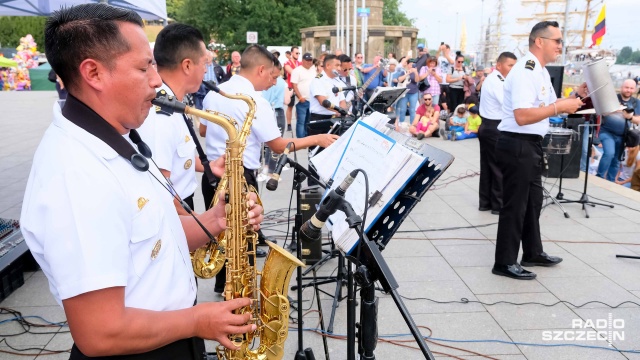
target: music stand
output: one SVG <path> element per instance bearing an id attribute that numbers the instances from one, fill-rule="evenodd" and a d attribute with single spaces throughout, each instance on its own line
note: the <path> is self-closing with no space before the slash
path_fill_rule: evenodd
<path id="1" fill-rule="evenodd" d="M 389 87 L 377 87 L 374 91 L 372 95 L 367 103 L 370 108 L 381 113 L 386 113 L 386 109 L 393 106 L 408 90 L 407 88 Z"/>
<path id="2" fill-rule="evenodd" d="M 597 205 L 601 206 L 605 206 L 610 208 L 614 208 L 614 206 L 609 204 L 602 203 L 590 201 L 588 196 L 587 191 L 589 172 L 587 167 L 584 176 L 585 176 L 584 183 L 583 192 L 579 200 L 571 200 L 563 199 L 559 201 L 562 203 L 578 203 L 582 204 L 582 209 L 585 213 L 585 217 L 590 218 L 589 214 L 587 210 L 586 205 L 593 207 Z M 593 142 L 593 128 L 594 128 L 600 125 L 595 123 L 595 115 L 591 115 L 589 119 L 589 124 L 580 125 L 586 127 L 587 127 L 589 132 L 588 141 L 587 162 L 587 166 L 589 165 L 592 150 Z"/>

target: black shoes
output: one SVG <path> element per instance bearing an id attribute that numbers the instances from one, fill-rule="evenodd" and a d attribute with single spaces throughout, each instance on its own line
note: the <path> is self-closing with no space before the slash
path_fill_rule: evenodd
<path id="1" fill-rule="evenodd" d="M 422 140 L 424 137 L 425 136 L 424 133 L 418 133 L 416 136 L 416 137 L 418 140 Z"/>
<path id="2" fill-rule="evenodd" d="M 536 278 L 536 274 L 527 270 L 523 269 L 518 263 L 511 265 L 494 265 L 492 272 L 493 274 L 507 277 L 519 280 L 532 280 Z"/>
<path id="3" fill-rule="evenodd" d="M 267 256 L 267 252 L 259 248 L 258 247 L 255 251 L 257 259 L 258 258 L 263 258 Z"/>
<path id="4" fill-rule="evenodd" d="M 480 211 L 491 211 L 491 214 L 494 215 L 498 215 L 500 214 L 500 210 L 492 210 L 491 207 L 482 207 L 482 206 L 477 209 Z"/>
<path id="5" fill-rule="evenodd" d="M 292 129 L 291 124 L 288 124 L 287 127 L 287 131 L 292 131 Z"/>
<path id="6" fill-rule="evenodd" d="M 532 266 L 543 266 L 547 267 L 556 265 L 564 260 L 559 257 L 549 255 L 543 252 L 541 254 L 531 259 L 527 260 L 523 260 L 519 263 L 523 266 L 531 267 Z"/>

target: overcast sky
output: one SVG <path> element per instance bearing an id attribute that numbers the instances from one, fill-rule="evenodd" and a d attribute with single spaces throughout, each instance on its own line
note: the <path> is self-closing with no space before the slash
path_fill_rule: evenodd
<path id="1" fill-rule="evenodd" d="M 486 25 L 489 17 L 495 19 L 498 0 L 455 0 L 451 1 L 433 0 L 402 0 L 401 10 L 411 18 L 415 18 L 415 24 L 419 31 L 418 37 L 427 39 L 428 47 L 433 50 L 442 41 L 449 43 L 453 49 L 456 42 L 459 49 L 462 24 L 464 20 L 467 30 L 467 53 L 476 51 L 480 37 L 481 21 Z M 624 46 L 631 46 L 634 50 L 640 48 L 640 27 L 637 22 L 640 15 L 640 0 L 606 0 L 606 32 L 601 47 L 608 48 L 620 49 Z M 509 34 L 518 33 L 528 33 L 535 22 L 529 24 L 521 25 L 516 22 L 515 18 L 526 14 L 530 17 L 537 11 L 541 11 L 541 5 L 531 5 L 523 6 L 519 0 L 504 0 L 502 50 L 515 51 L 516 43 Z M 589 24 L 586 46 L 590 45 L 595 19 L 602 5 L 603 0 L 593 0 L 591 7 L 596 9 L 593 19 Z M 570 0 L 570 10 L 583 9 L 586 5 L 586 0 Z M 456 12 L 458 15 L 457 28 L 457 43 L 456 41 Z M 583 24 L 584 18 L 580 20 L 576 17 L 574 21 Z M 525 46 L 521 46 L 521 50 L 525 50 Z"/>

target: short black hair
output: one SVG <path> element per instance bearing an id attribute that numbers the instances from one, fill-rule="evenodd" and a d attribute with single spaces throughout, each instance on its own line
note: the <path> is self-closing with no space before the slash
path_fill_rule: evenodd
<path id="1" fill-rule="evenodd" d="M 335 55 L 331 54 L 327 54 L 324 58 L 323 63 L 323 67 L 326 67 L 327 62 L 331 61 L 332 60 L 337 59 L 339 58 Z"/>
<path id="2" fill-rule="evenodd" d="M 337 57 L 340 61 L 342 63 L 348 63 L 352 62 L 352 60 L 349 56 L 345 54 L 342 54 Z"/>
<path id="3" fill-rule="evenodd" d="M 533 27 L 529 36 L 529 45 L 530 47 L 534 45 L 535 43 L 536 38 L 541 37 L 547 32 L 547 27 L 552 27 L 559 28 L 559 23 L 556 21 L 543 21 L 538 23 Z"/>
<path id="4" fill-rule="evenodd" d="M 292 52 L 296 49 L 300 49 L 299 48 L 298 46 L 292 46 L 291 48 L 291 52 Z"/>
<path id="5" fill-rule="evenodd" d="M 264 46 L 258 44 L 254 44 L 247 47 L 243 52 L 241 56 L 241 60 L 240 64 L 242 69 L 252 69 L 258 66 L 263 65 L 269 67 L 274 65 L 274 57 L 272 53 L 267 50 Z"/>
<path id="6" fill-rule="evenodd" d="M 143 27 L 143 22 L 139 15 L 132 11 L 103 4 L 83 4 L 55 11 L 47 20 L 45 26 L 45 53 L 52 68 L 71 92 L 77 87 L 79 79 L 79 67 L 82 62 L 89 58 L 99 61 L 110 69 L 114 66 L 116 58 L 131 50 L 130 45 L 120 32 L 118 22 L 128 22 Z"/>
<path id="7" fill-rule="evenodd" d="M 158 68 L 173 69 L 180 65 L 183 60 L 188 58 L 197 61 L 201 55 L 201 43 L 204 44 L 204 39 L 202 33 L 197 29 L 189 25 L 178 23 L 172 23 L 165 27 L 158 33 L 154 47 L 154 57 L 157 64 Z"/>
<path id="8" fill-rule="evenodd" d="M 497 63 L 499 63 L 503 62 L 508 59 L 512 59 L 517 61 L 517 58 L 515 54 L 511 52 L 502 52 L 497 59 Z"/>

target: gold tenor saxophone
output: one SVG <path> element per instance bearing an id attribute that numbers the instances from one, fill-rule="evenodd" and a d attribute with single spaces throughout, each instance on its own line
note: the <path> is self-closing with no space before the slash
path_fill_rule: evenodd
<path id="1" fill-rule="evenodd" d="M 230 350 L 218 345 L 217 354 L 219 359 L 234 360 L 280 360 L 284 354 L 284 343 L 288 335 L 289 309 L 289 302 L 287 298 L 288 286 L 293 272 L 297 266 L 305 266 L 302 262 L 278 245 L 269 242 L 270 251 L 261 272 L 254 266 L 250 265 L 249 259 L 251 255 L 256 264 L 255 251 L 249 251 L 247 246 L 250 241 L 256 249 L 257 234 L 248 223 L 247 212 L 247 200 L 250 190 L 244 177 L 243 155 L 256 107 L 255 102 L 249 95 L 227 95 L 220 91 L 221 96 L 245 101 L 249 106 L 249 111 L 241 129 L 237 131 L 237 122 L 228 116 L 217 112 L 203 111 L 188 107 L 171 99 L 179 109 L 174 106 L 172 111 L 181 111 L 188 115 L 194 115 L 221 126 L 228 135 L 226 150 L 225 171 L 214 197 L 214 203 L 218 199 L 221 192 L 225 194 L 226 229 L 218 238 L 218 243 L 212 242 L 196 250 L 192 255 L 194 270 L 198 276 L 213 277 L 227 260 L 226 272 L 227 278 L 224 290 L 224 296 L 226 300 L 244 297 L 252 298 L 251 305 L 234 311 L 238 314 L 251 313 L 251 322 L 257 326 L 253 333 L 229 335 L 230 340 L 240 349 Z M 254 349 L 252 345 L 256 337 L 260 339 L 259 345 Z M 255 286 L 260 275 L 260 287 Z M 155 104 L 162 103 L 156 99 Z"/>

